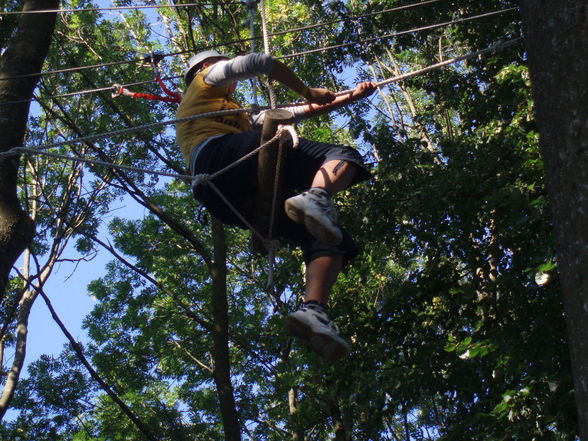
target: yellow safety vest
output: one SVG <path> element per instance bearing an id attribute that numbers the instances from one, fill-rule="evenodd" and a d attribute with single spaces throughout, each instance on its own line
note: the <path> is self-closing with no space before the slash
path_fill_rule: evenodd
<path id="1" fill-rule="evenodd" d="M 221 135 L 233 133 L 239 133 L 251 130 L 251 126 L 246 112 L 241 113 L 194 119 L 176 124 L 176 138 L 184 158 L 189 166 L 190 155 L 193 149 L 202 142 L 211 137 Z M 208 84 L 204 81 L 204 77 L 209 68 L 207 68 L 197 74 L 191 83 L 184 97 L 181 102 L 176 115 L 178 119 L 193 115 L 229 109 L 241 109 L 240 105 L 231 98 L 230 86 L 219 87 Z"/>

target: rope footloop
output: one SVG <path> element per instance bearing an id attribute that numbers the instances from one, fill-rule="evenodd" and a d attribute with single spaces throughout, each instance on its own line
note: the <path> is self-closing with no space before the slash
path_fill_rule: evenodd
<path id="1" fill-rule="evenodd" d="M 215 177 L 219 176 L 252 157 L 265 147 L 280 139 L 281 135 L 286 132 L 290 134 L 295 140 L 294 146 L 298 146 L 298 137 L 295 130 L 292 126 L 284 125 L 279 126 L 274 136 L 266 142 L 226 167 L 212 174 L 197 174 L 192 177 L 192 188 L 202 185 L 209 185 L 217 194 L 235 215 L 239 217 L 243 224 L 255 234 L 269 253 L 272 240 L 267 238 L 256 229 L 222 193 L 212 181 Z M 277 188 L 274 188 L 274 202 L 275 199 Z"/>

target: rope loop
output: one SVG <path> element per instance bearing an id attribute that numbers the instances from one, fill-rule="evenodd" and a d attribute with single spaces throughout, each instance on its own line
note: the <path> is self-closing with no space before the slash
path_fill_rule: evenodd
<path id="1" fill-rule="evenodd" d="M 294 149 L 298 148 L 299 144 L 299 137 L 297 132 L 293 126 L 291 125 L 279 125 L 278 128 L 278 135 L 280 135 L 280 137 L 283 132 L 287 132 L 291 135 L 293 142 L 292 148 Z"/>
<path id="2" fill-rule="evenodd" d="M 280 247 L 280 243 L 279 240 L 273 239 L 267 239 L 263 241 L 265 247 L 268 252 L 268 275 L 267 288 L 270 292 L 270 294 L 274 295 L 274 285 L 275 287 L 274 278 L 274 270 L 276 255 Z"/>
<path id="3" fill-rule="evenodd" d="M 123 86 L 120 85 L 115 83 L 112 87 L 113 92 L 112 90 L 111 96 L 112 98 L 116 98 L 123 95 L 125 90 Z"/>
<path id="4" fill-rule="evenodd" d="M 249 0 L 245 1 L 241 1 L 240 3 L 246 6 L 247 6 L 248 9 L 253 10 L 257 10 L 257 6 L 260 0 Z"/>

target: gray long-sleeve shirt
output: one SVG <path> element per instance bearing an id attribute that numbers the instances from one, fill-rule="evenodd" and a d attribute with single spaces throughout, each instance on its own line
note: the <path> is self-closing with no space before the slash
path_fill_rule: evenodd
<path id="1" fill-rule="evenodd" d="M 208 84 L 216 86 L 226 86 L 232 83 L 261 75 L 270 73 L 276 60 L 270 55 L 258 53 L 254 53 L 242 56 L 238 56 L 232 59 L 219 61 L 213 65 L 205 75 L 204 80 Z M 305 113 L 302 106 L 286 107 L 284 109 L 290 111 L 294 116 L 294 120 L 297 121 L 304 119 Z M 256 115 L 252 115 L 251 119 L 252 124 L 257 126 L 262 124 L 265 112 L 261 112 Z"/>

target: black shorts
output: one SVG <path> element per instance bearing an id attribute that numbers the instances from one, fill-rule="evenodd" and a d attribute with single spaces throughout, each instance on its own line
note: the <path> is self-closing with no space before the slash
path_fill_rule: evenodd
<path id="1" fill-rule="evenodd" d="M 279 207 L 283 207 L 284 200 L 309 189 L 315 175 L 323 164 L 332 160 L 340 160 L 355 164 L 357 169 L 353 184 L 371 178 L 370 174 L 365 167 L 361 156 L 354 148 L 312 141 L 300 138 L 298 148 L 288 151 L 283 173 L 282 199 L 278 201 Z M 228 134 L 210 141 L 198 155 L 195 162 L 191 167 L 193 174 L 212 174 L 230 165 L 259 146 L 260 132 L 252 131 L 238 134 Z M 254 204 L 257 165 L 257 154 L 245 161 L 216 177 L 212 181 L 220 191 L 243 216 L 251 223 Z M 329 246 L 317 240 L 307 232 L 305 227 L 290 220 L 283 209 L 279 209 L 276 223 L 278 236 L 291 240 L 302 248 L 306 264 L 321 255 L 343 254 L 345 263 L 358 254 L 357 247 L 348 233 L 343 229 L 343 242 L 336 246 Z M 205 184 L 194 186 L 194 195 L 216 218 L 227 224 L 247 228 L 235 213 L 218 195 L 211 187 Z"/>

